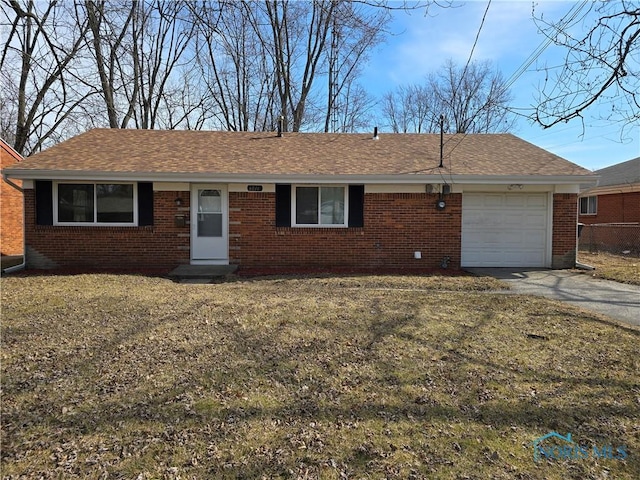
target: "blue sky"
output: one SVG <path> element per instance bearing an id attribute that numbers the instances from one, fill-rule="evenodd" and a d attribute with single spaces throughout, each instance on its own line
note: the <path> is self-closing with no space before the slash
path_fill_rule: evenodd
<path id="1" fill-rule="evenodd" d="M 431 9 L 426 17 L 423 12 L 396 13 L 391 28 L 395 34 L 372 54 L 364 73 L 363 84 L 370 93 L 378 97 L 399 85 L 422 82 L 427 75 L 436 70 L 449 58 L 462 65 L 466 63 L 488 2 L 483 0 L 458 3 L 459 8 Z M 622 125 L 597 121 L 597 106 L 585 114 L 585 130 L 579 119 L 544 130 L 520 118 L 514 133 L 524 139 L 589 169 L 597 169 L 640 156 L 640 125 L 627 126 L 625 138 L 621 141 Z M 494 1 L 491 4 L 473 56 L 473 60 L 491 60 L 502 72 L 505 78 L 509 78 L 544 40 L 532 19 L 532 1 Z M 537 71 L 535 63 L 510 88 L 515 100 L 511 107 L 526 108 L 534 104 L 538 85 L 545 73 Z M 568 1 L 536 1 L 536 14 L 543 13 L 546 19 L 560 20 L 577 2 Z M 537 65 L 556 64 L 564 58 L 565 51 L 552 45 L 537 59 Z"/>

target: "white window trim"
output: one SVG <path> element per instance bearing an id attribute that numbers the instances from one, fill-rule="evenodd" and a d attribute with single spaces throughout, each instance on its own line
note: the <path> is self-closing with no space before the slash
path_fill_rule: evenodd
<path id="1" fill-rule="evenodd" d="M 349 222 L 348 214 L 349 210 L 349 190 L 348 185 L 340 184 L 293 184 L 291 187 L 291 227 L 308 228 L 348 228 Z M 344 189 L 344 224 L 298 224 L 296 221 L 296 189 L 299 187 L 315 187 L 319 188 L 326 187 L 340 187 Z"/>
<path id="2" fill-rule="evenodd" d="M 111 182 L 101 181 L 97 182 L 77 181 L 57 181 L 53 183 L 53 225 L 58 226 L 76 226 L 105 227 L 124 226 L 131 227 L 138 226 L 138 201 L 137 182 Z M 58 184 L 67 185 L 69 184 L 88 185 L 94 185 L 94 222 L 58 222 Z M 133 185 L 133 222 L 112 222 L 106 223 L 97 221 L 97 201 L 96 197 L 97 193 L 96 185 L 106 185 Z"/>
<path id="3" fill-rule="evenodd" d="M 579 215 L 584 216 L 593 216 L 597 215 L 598 205 L 598 196 L 596 195 L 590 195 L 592 196 L 580 197 L 579 200 Z M 595 211 L 593 212 L 582 212 L 582 199 L 590 199 L 591 198 L 595 198 Z M 587 200 L 587 211 L 589 206 L 589 201 Z"/>

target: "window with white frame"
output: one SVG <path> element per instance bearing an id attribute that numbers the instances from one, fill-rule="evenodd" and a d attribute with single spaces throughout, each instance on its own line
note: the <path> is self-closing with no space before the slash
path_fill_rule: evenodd
<path id="1" fill-rule="evenodd" d="M 580 206 L 579 210 L 581 215 L 593 215 L 597 214 L 597 196 L 589 196 L 580 198 Z"/>
<path id="2" fill-rule="evenodd" d="M 347 227 L 347 189 L 343 186 L 295 186 L 292 190 L 292 224 L 295 226 L 312 226 L 343 227 Z"/>
<path id="3" fill-rule="evenodd" d="M 136 225 L 137 217 L 135 205 L 136 188 L 134 183 L 66 183 L 58 182 L 54 191 L 54 216 L 56 224 L 116 225 Z"/>

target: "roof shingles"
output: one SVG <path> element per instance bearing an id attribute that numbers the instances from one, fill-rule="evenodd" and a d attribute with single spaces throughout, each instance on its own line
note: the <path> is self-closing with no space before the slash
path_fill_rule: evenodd
<path id="1" fill-rule="evenodd" d="M 640 157 L 598 170 L 594 173 L 601 176 L 597 186 L 601 187 L 621 185 L 623 186 L 636 184 L 640 183 Z"/>
<path id="2" fill-rule="evenodd" d="M 260 175 L 376 175 L 439 174 L 440 136 L 435 134 L 380 134 L 378 141 L 366 134 L 285 133 L 279 138 L 275 133 L 96 129 L 68 140 L 24 160 L 19 166 L 20 170 L 40 170 L 73 172 Z M 444 166 L 447 175 L 529 175 L 540 176 L 591 175 L 589 171 L 510 134 L 474 134 L 468 135 L 444 135 Z"/>

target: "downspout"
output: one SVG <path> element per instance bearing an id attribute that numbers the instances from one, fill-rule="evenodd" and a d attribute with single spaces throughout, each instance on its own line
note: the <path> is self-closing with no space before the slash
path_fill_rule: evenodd
<path id="1" fill-rule="evenodd" d="M 26 266 L 26 242 L 25 221 L 24 196 L 23 198 L 23 206 L 22 210 L 23 218 L 23 259 L 22 263 L 2 270 L 2 273 L 10 273 L 24 269 Z M 6 172 L 2 172 L 2 177 L 3 181 L 24 195 L 24 189 L 11 181 L 7 176 Z"/>
<path id="2" fill-rule="evenodd" d="M 24 189 L 11 181 L 3 171 L 2 175 L 4 182 L 8 184 L 15 189 L 22 193 L 24 192 Z"/>

